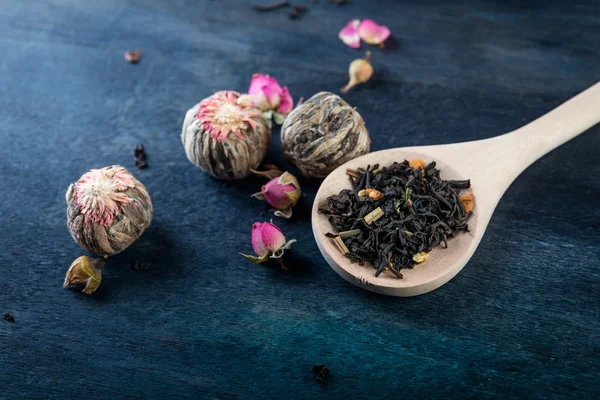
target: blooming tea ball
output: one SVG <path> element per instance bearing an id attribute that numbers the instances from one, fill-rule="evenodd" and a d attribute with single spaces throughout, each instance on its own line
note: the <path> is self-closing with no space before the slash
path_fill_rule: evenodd
<path id="1" fill-rule="evenodd" d="M 337 167 L 354 158 L 369 152 L 370 144 L 370 138 L 364 122 L 359 113 L 340 97 L 330 92 L 320 92 L 291 111 L 284 122 L 281 132 L 281 139 L 282 149 L 285 155 L 304 175 L 309 177 L 324 178 Z"/>
<path id="2" fill-rule="evenodd" d="M 136 240 L 146 229 L 150 225 L 152 217 L 152 205 L 150 197 L 144 185 L 140 182 L 126 169 L 117 165 L 113 165 L 99 169 L 93 169 L 85 174 L 76 182 L 69 186 L 66 196 L 68 206 L 67 213 L 67 224 L 73 239 L 83 248 L 98 255 L 109 256 L 116 254 L 124 250 Z"/>
<path id="3" fill-rule="evenodd" d="M 198 103 L 187 112 L 183 125 L 181 137 L 188 159 L 197 166 L 219 179 L 241 179 L 251 174 L 251 169 L 256 169 L 264 158 L 271 140 L 271 132 L 266 121 L 262 118 L 260 110 L 244 102 L 238 102 L 240 94 L 233 91 L 220 91 Z"/>

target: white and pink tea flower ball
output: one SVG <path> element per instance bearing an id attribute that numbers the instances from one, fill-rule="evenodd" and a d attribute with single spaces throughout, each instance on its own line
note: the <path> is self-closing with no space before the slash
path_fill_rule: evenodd
<path id="1" fill-rule="evenodd" d="M 257 168 L 264 158 L 271 140 L 271 132 L 266 120 L 261 115 L 261 110 L 250 104 L 238 101 L 241 95 L 233 91 L 220 91 L 198 103 L 187 112 L 183 124 L 181 137 L 188 159 L 197 166 L 216 178 L 226 180 L 243 178 L 251 174 L 251 169 Z"/>
<path id="2" fill-rule="evenodd" d="M 93 169 L 85 174 L 76 182 L 69 186 L 66 197 L 68 207 L 67 212 L 67 224 L 73 239 L 84 249 L 101 256 L 111 256 L 124 250 L 140 237 L 150 224 L 152 219 L 152 203 L 145 186 L 123 167 L 116 165 L 97 169 Z"/>

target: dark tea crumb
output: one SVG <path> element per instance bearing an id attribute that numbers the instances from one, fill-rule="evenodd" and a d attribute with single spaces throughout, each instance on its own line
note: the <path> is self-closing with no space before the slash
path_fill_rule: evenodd
<path id="1" fill-rule="evenodd" d="M 282 1 L 268 5 L 258 5 L 254 4 L 250 6 L 253 8 L 259 11 L 271 11 L 276 10 L 283 7 L 289 6 L 289 1 Z"/>
<path id="2" fill-rule="evenodd" d="M 141 57 L 141 51 L 139 50 L 136 50 L 132 51 L 128 51 L 124 53 L 125 60 L 130 63 L 137 64 L 139 61 Z"/>
<path id="3" fill-rule="evenodd" d="M 11 322 L 15 322 L 15 319 L 13 314 L 9 312 L 4 312 L 3 315 L 3 317 L 6 321 Z"/>
<path id="4" fill-rule="evenodd" d="M 133 265 L 133 269 L 139 272 L 142 272 L 147 271 L 150 265 L 151 264 L 138 260 L 136 260 Z"/>
<path id="5" fill-rule="evenodd" d="M 145 154 L 145 149 L 143 145 L 142 144 L 138 144 L 134 149 L 134 157 L 137 158 L 145 159 L 146 155 Z"/>
<path id="6" fill-rule="evenodd" d="M 296 19 L 300 17 L 301 15 L 307 11 L 307 7 L 303 6 L 294 6 L 292 10 L 288 15 L 290 19 Z"/>
<path id="7" fill-rule="evenodd" d="M 322 384 L 324 384 L 326 380 L 330 375 L 330 370 L 323 364 L 319 365 L 315 365 L 310 369 L 314 372 L 316 376 L 315 380 Z"/>
<path id="8" fill-rule="evenodd" d="M 135 164 L 138 169 L 142 169 L 147 168 L 146 155 L 144 146 L 142 144 L 138 144 L 134 149 L 134 154 Z"/>
<path id="9" fill-rule="evenodd" d="M 352 261 L 364 266 L 367 262 L 376 270 L 375 277 L 386 271 L 402 280 L 401 270 L 426 261 L 432 248 L 442 244 L 445 249 L 448 245 L 448 240 L 461 231 L 469 232 L 467 222 L 473 213 L 474 197 L 471 193 L 461 194 L 462 190 L 470 188 L 470 181 L 442 180 L 435 162 L 427 164 L 422 160 L 403 161 L 380 169 L 378 165 L 346 171 L 353 189 L 342 190 L 338 195 L 330 196 L 318 210 L 328 216 L 334 232 L 325 235 L 333 240 L 339 250 Z"/>
<path id="10" fill-rule="evenodd" d="M 138 169 L 144 169 L 148 166 L 146 161 L 141 160 L 137 160 L 136 159 L 135 164 Z"/>

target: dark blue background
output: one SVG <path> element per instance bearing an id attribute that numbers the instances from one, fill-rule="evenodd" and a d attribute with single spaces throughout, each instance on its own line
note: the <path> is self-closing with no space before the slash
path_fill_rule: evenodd
<path id="1" fill-rule="evenodd" d="M 290 221 L 276 220 L 288 237 L 297 239 L 289 273 L 257 267 L 238 256 L 239 251 L 250 252 L 250 224 L 270 218 L 266 204 L 249 198 L 263 183 L 259 178 L 230 183 L 213 180 L 189 163 L 179 140 L 185 110 L 219 89 L 246 90 L 253 72 L 269 73 L 287 85 L 296 100 L 323 90 L 337 92 L 346 83 L 348 62 L 365 54 L 345 47 L 336 35 L 349 19 L 370 17 L 392 29 L 394 39 L 384 49 L 372 48 L 376 78 L 343 97 L 363 115 L 372 135 L 372 150 L 488 138 L 520 127 L 600 80 L 600 6 L 597 2 L 443 1 L 358 1 L 339 8 L 325 0 L 293 2 L 311 7 L 302 19 L 290 22 L 285 11 L 257 14 L 246 1 L 74 0 L 30 1 L 0 0 L 0 311 L 14 311 L 16 323 L 0 320 L 0 398 L 213 398 L 492 398 L 496 397 L 591 398 L 600 395 L 600 271 L 600 169 L 598 162 L 600 131 L 598 126 L 535 163 L 511 186 L 500 203 L 478 251 L 457 278 L 433 293 L 410 299 L 382 297 L 354 287 L 337 276 L 322 259 L 311 234 L 309 208 L 320 182 L 301 179 L 307 198 Z M 151 228 L 130 249 L 109 261 L 100 290 L 93 297 L 61 288 L 64 273 L 73 259 L 83 253 L 66 230 L 65 189 L 88 169 L 118 163 L 130 169 L 148 187 L 156 210 Z M 138 172 L 133 165 L 132 149 L 138 142 L 147 146 L 149 169 Z M 310 366 L 326 362 L 334 376 L 324 388 L 314 381 Z M 140 48 L 144 55 L 138 66 L 125 63 L 123 51 Z M 276 129 L 269 160 L 283 164 Z M 135 272 L 130 266 L 137 258 L 153 263 L 147 272 Z"/>

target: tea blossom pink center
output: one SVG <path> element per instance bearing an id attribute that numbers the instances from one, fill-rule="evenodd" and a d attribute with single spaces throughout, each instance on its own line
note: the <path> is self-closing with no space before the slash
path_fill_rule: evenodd
<path id="1" fill-rule="evenodd" d="M 252 109 L 236 103 L 239 96 L 238 92 L 228 91 L 221 91 L 202 101 L 199 106 L 197 117 L 205 130 L 210 133 L 212 138 L 218 140 L 227 140 L 229 133 L 234 133 L 240 140 L 246 140 L 242 132 L 250 126 L 253 130 L 257 127 L 256 123 L 252 118 L 261 115 L 260 110 Z"/>
<path id="2" fill-rule="evenodd" d="M 134 186 L 132 176 L 122 167 L 107 167 L 100 169 L 94 169 L 84 175 L 75 184 L 74 194 L 76 203 L 79 207 L 81 212 L 84 216 L 84 221 L 88 226 L 92 223 L 108 226 L 112 225 L 115 216 L 118 212 L 121 205 L 131 201 L 123 191 Z"/>

